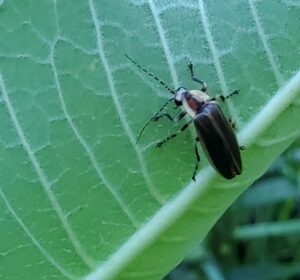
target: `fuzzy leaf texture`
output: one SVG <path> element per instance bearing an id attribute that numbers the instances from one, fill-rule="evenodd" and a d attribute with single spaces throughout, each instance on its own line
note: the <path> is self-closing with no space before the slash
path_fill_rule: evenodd
<path id="1" fill-rule="evenodd" d="M 299 48 L 300 44 L 299 21 L 300 6 L 298 0 L 266 1 L 238 1 L 128 0 L 120 1 L 98 0 L 22 0 L 1 0 L 0 5 L 0 267 L 0 279 L 74 279 L 97 280 L 112 279 L 125 280 L 134 279 L 151 280 L 160 279 L 184 257 L 189 248 L 202 240 L 219 217 L 248 186 L 265 172 L 272 163 L 299 135 L 300 111 L 300 96 Z M 180 124 L 174 126 L 168 119 L 150 125 L 136 146 L 136 137 L 144 124 L 170 96 L 169 92 L 127 60 L 124 54 L 128 54 L 175 89 L 181 84 L 189 88 L 199 87 L 190 79 L 187 67 L 189 61 L 194 62 L 196 75 L 208 83 L 208 93 L 212 95 L 225 94 L 240 88 L 240 95 L 232 97 L 223 108 L 237 122 L 239 143 L 247 148 L 242 154 L 244 171 L 242 175 L 231 181 L 224 180 L 209 166 L 201 150 L 201 168 L 194 183 L 191 178 L 195 162 L 194 143 L 195 132 L 193 127 L 159 149 L 154 148 L 154 143 L 180 128 Z M 169 105 L 171 114 L 175 114 L 174 105 Z"/>

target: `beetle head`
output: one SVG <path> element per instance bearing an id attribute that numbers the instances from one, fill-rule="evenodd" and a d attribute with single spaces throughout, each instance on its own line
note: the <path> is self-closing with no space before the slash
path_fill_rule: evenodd
<path id="1" fill-rule="evenodd" d="M 176 90 L 175 95 L 175 100 L 174 100 L 176 105 L 179 106 L 183 105 L 182 104 L 183 99 L 187 91 L 186 88 L 182 87 L 180 87 Z"/>

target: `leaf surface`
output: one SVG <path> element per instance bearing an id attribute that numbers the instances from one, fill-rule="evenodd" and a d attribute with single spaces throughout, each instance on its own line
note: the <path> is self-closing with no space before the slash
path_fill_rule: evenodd
<path id="1" fill-rule="evenodd" d="M 300 109 L 299 34 L 299 4 L 295 1 L 182 1 L 110 1 L 106 0 L 66 1 L 9 1 L 0 1 L 0 266 L 0 277 L 6 279 L 59 279 L 144 279 L 159 279 L 180 261 L 191 246 L 202 240 L 219 217 L 241 192 L 266 171 L 270 165 L 299 135 Z M 187 68 L 188 61 L 194 62 L 196 74 L 207 83 L 209 95 L 228 94 L 238 87 L 240 95 L 232 98 L 223 109 L 237 122 L 240 144 L 248 147 L 243 153 L 243 174 L 234 180 L 226 181 L 214 172 L 201 152 L 201 167 L 196 184 L 190 181 L 195 162 L 193 127 L 158 150 L 152 144 L 181 127 L 166 120 L 150 125 L 137 146 L 136 137 L 146 121 L 157 111 L 170 95 L 161 85 L 129 62 L 123 54 L 128 54 L 175 89 L 182 84 L 191 89 L 199 86 L 190 80 Z M 170 105 L 171 115 L 176 113 Z"/>

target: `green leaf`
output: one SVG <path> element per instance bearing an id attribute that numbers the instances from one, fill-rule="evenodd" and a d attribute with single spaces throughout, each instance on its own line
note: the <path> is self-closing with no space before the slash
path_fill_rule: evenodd
<path id="1" fill-rule="evenodd" d="M 249 185 L 265 172 L 271 164 L 299 135 L 300 110 L 299 31 L 299 5 L 297 1 L 181 1 L 128 1 L 88 0 L 84 1 L 46 0 L 15 1 L 1 0 L 0 5 L 0 253 L 0 276 L 4 279 L 145 279 L 159 279 L 182 259 L 190 247 L 203 239 L 209 230 L 224 211 Z M 193 61 L 197 75 L 207 82 L 210 95 L 227 94 L 238 87 L 241 94 L 228 101 L 228 113 L 236 120 L 240 144 L 248 147 L 243 153 L 243 174 L 232 181 L 226 181 L 214 172 L 203 155 L 196 184 L 190 180 L 195 162 L 193 138 L 195 134 L 193 128 L 159 149 L 153 148 L 154 143 L 181 126 L 174 127 L 167 119 L 148 127 L 138 146 L 135 138 L 147 120 L 157 111 L 170 95 L 164 88 L 129 62 L 123 54 L 129 55 L 174 88 L 182 84 L 189 88 L 198 87 L 190 79 L 187 67 L 188 61 Z"/>

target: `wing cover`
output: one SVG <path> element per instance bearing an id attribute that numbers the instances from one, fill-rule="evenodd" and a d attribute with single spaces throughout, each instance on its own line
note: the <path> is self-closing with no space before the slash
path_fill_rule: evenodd
<path id="1" fill-rule="evenodd" d="M 229 122 L 221 110 L 218 104 L 213 102 L 209 102 L 201 106 L 194 119 L 194 123 L 199 139 L 209 160 L 215 169 L 226 179 L 231 179 L 242 173 L 242 165 L 239 146 L 234 132 Z"/>

